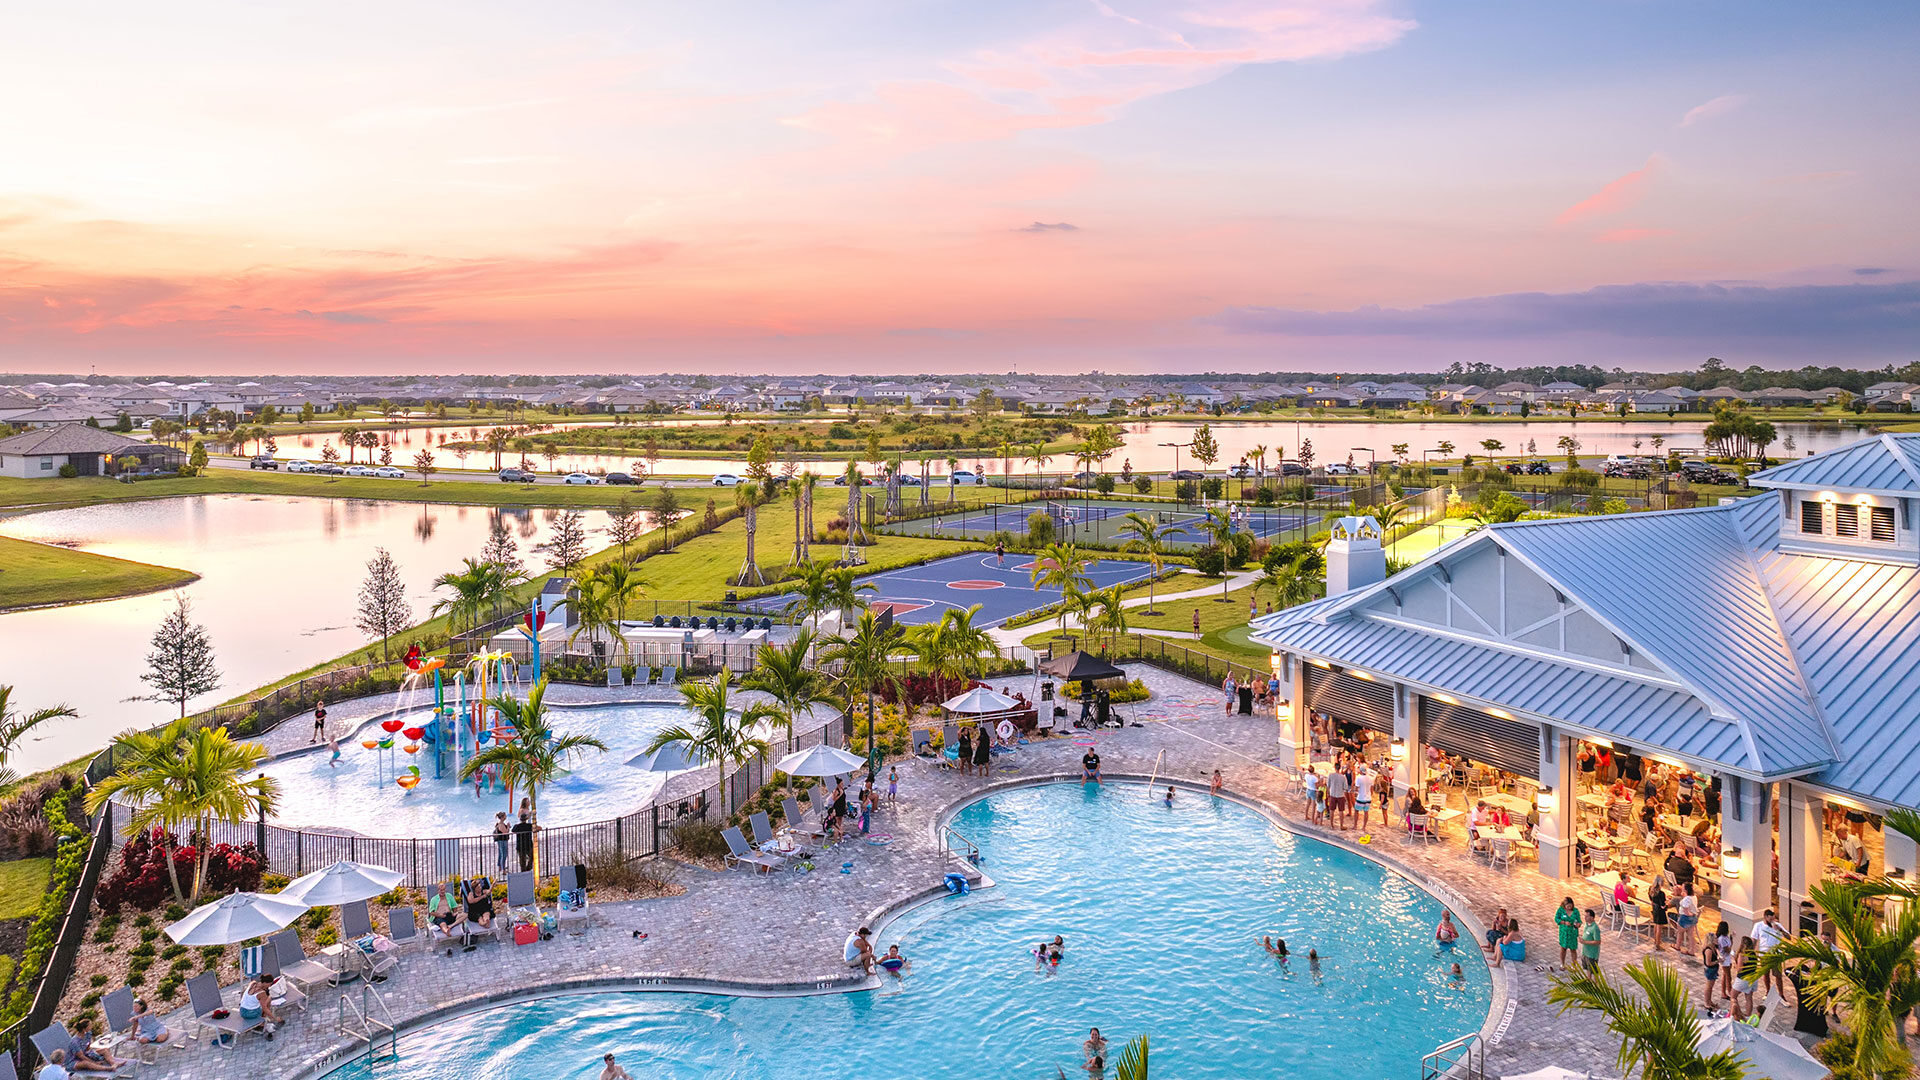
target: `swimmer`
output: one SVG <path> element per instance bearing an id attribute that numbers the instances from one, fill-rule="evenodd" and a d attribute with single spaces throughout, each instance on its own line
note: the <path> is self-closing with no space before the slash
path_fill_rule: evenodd
<path id="1" fill-rule="evenodd" d="M 910 970 L 910 962 L 903 957 L 897 944 L 889 947 L 888 951 L 879 962 L 879 966 L 898 977 L 905 970 Z"/>
<path id="2" fill-rule="evenodd" d="M 1051 952 L 1055 954 L 1060 954 L 1064 952 L 1064 940 L 1062 936 L 1056 934 L 1049 946 Z"/>
<path id="3" fill-rule="evenodd" d="M 630 1074 L 622 1067 L 616 1064 L 614 1053 L 606 1053 L 603 1058 L 604 1067 L 598 1080 L 632 1080 Z"/>
<path id="4" fill-rule="evenodd" d="M 1262 941 L 1263 947 L 1267 952 L 1281 960 L 1284 964 L 1289 958 L 1289 953 L 1284 939 L 1263 937 Z"/>
<path id="5" fill-rule="evenodd" d="M 1175 789 L 1171 786 L 1169 786 L 1164 797 L 1164 802 L 1167 807 L 1172 807 L 1175 795 Z"/>
<path id="6" fill-rule="evenodd" d="M 1097 1027 L 1092 1027 L 1088 1038 L 1083 1043 L 1083 1051 L 1089 1055 L 1103 1055 L 1108 1045 L 1106 1040 Z"/>
<path id="7" fill-rule="evenodd" d="M 1456 962 L 1452 964 L 1449 976 L 1449 989 L 1465 990 L 1465 981 L 1464 972 L 1460 963 Z"/>
<path id="8" fill-rule="evenodd" d="M 1321 961 L 1316 948 L 1310 948 L 1308 956 L 1311 976 L 1312 975 L 1317 984 L 1322 981 Z"/>

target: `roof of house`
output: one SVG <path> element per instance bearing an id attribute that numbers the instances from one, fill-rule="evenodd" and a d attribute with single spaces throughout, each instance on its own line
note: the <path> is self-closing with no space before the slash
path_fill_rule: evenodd
<path id="1" fill-rule="evenodd" d="M 1808 775 L 1840 792 L 1891 804 L 1920 807 L 1920 771 L 1910 765 L 1920 746 L 1920 565 L 1782 550 L 1779 500 L 1757 496 L 1706 508 L 1493 525 L 1455 542 L 1381 584 L 1276 613 L 1254 622 L 1256 640 L 1557 721 L 1632 745 L 1665 751 L 1761 778 Z M 1461 627 L 1428 627 L 1394 607 L 1421 583 L 1494 551 L 1537 575 L 1616 636 L 1637 662 L 1616 665 Z M 1768 471 L 1779 473 L 1818 463 L 1824 480 L 1843 490 L 1872 490 L 1906 447 L 1887 445 L 1885 436 Z"/>
<path id="2" fill-rule="evenodd" d="M 116 453 L 129 447 L 145 448 L 151 445 L 113 432 L 78 424 L 60 424 L 25 432 L 0 441 L 0 454 L 41 455 L 67 454 Z"/>
<path id="3" fill-rule="evenodd" d="M 1803 490 L 1843 490 L 1901 497 L 1920 494 L 1920 433 L 1906 434 L 1889 433 L 1855 442 L 1839 449 L 1800 459 L 1753 474 L 1748 481 L 1754 486 Z"/>

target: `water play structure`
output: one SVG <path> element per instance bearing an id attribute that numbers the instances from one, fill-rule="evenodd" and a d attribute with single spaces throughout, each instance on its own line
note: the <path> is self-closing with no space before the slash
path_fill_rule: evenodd
<path id="1" fill-rule="evenodd" d="M 519 665 L 507 651 L 477 653 L 461 668 L 448 668 L 447 657 L 426 656 L 417 644 L 409 649 L 404 662 L 410 672 L 402 685 L 396 717 L 416 717 L 425 710 L 428 721 L 411 725 L 405 719 L 391 718 L 378 724 L 385 736 L 362 739 L 362 747 L 375 753 L 374 783 L 390 782 L 410 792 L 426 778 L 419 756 L 425 754 L 431 762 L 432 778 L 437 781 L 459 777 L 466 763 L 485 747 L 509 741 L 518 736 L 513 723 L 502 716 L 496 701 L 519 685 Z M 492 790 L 497 779 L 488 772 L 475 777 L 476 790 Z M 422 710 L 420 699 L 431 681 L 432 709 Z M 527 626 L 533 628 L 543 621 L 537 609 L 528 615 Z M 534 639 L 534 670 L 538 670 L 538 641 Z M 398 753 L 415 759 L 401 765 Z"/>

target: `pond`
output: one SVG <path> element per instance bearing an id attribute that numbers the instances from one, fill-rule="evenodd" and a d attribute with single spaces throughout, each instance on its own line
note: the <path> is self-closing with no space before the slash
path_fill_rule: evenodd
<path id="1" fill-rule="evenodd" d="M 376 547 L 387 547 L 398 564 L 416 619 L 425 619 L 434 599 L 430 582 L 482 549 L 494 514 L 506 517 L 529 568 L 541 565 L 531 548 L 546 539 L 560 510 L 221 494 L 162 499 L 35 513 L 0 519 L 0 534 L 194 571 L 202 578 L 184 588 L 196 620 L 207 627 L 222 678 L 220 689 L 189 706 L 203 708 L 362 646 L 368 640 L 353 626 L 357 595 Z M 173 604 L 171 592 L 82 605 L 0 614 L 0 682 L 13 684 L 15 706 L 32 709 L 61 702 L 80 710 L 80 718 L 52 723 L 30 734 L 8 764 L 21 772 L 55 765 L 101 747 L 117 731 L 152 726 L 174 715 L 171 705 L 140 699 L 152 691 L 140 678 L 153 631 Z M 604 534 L 606 513 L 586 511 L 589 533 Z"/>

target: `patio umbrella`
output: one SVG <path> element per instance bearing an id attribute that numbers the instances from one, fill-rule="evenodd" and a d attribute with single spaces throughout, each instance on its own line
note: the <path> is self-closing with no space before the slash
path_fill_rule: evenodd
<path id="1" fill-rule="evenodd" d="M 774 770 L 793 776 L 824 777 L 847 775 L 864 767 L 866 763 L 864 758 L 846 751 L 831 747 L 823 744 L 801 750 L 785 756 L 775 763 Z"/>
<path id="2" fill-rule="evenodd" d="M 1605 1080 L 1596 1077 L 1590 1072 L 1572 1070 L 1556 1066 L 1548 1066 L 1531 1072 L 1503 1076 L 1500 1080 Z"/>
<path id="3" fill-rule="evenodd" d="M 1093 681 L 1125 677 L 1125 672 L 1107 661 L 1081 650 L 1046 662 L 1039 666 L 1041 672 L 1069 681 Z"/>
<path id="4" fill-rule="evenodd" d="M 1755 1080 L 1821 1080 L 1832 1070 L 1808 1053 L 1796 1040 L 1760 1030 L 1747 1024 L 1726 1017 L 1701 1023 L 1696 1047 L 1704 1056 L 1730 1049 L 1744 1056 L 1750 1064 L 1747 1075 Z"/>
<path id="5" fill-rule="evenodd" d="M 375 898 L 393 890 L 403 881 L 405 875 L 383 867 L 343 861 L 293 880 L 275 896 L 311 907 L 332 907 Z"/>
<path id="6" fill-rule="evenodd" d="M 179 944 L 186 946 L 222 945 L 236 943 L 263 936 L 286 927 L 308 910 L 309 905 L 277 895 L 238 892 L 197 908 L 179 921 L 165 928 L 167 935 Z"/>
<path id="7" fill-rule="evenodd" d="M 977 687 L 944 702 L 941 707 L 958 714 L 969 715 L 991 714 L 1011 711 L 1017 707 L 1016 701 L 987 687 Z"/>
<path id="8" fill-rule="evenodd" d="M 672 743 L 653 751 L 641 754 L 627 761 L 625 766 L 656 773 L 672 773 L 705 767 L 711 763 L 682 743 Z"/>

